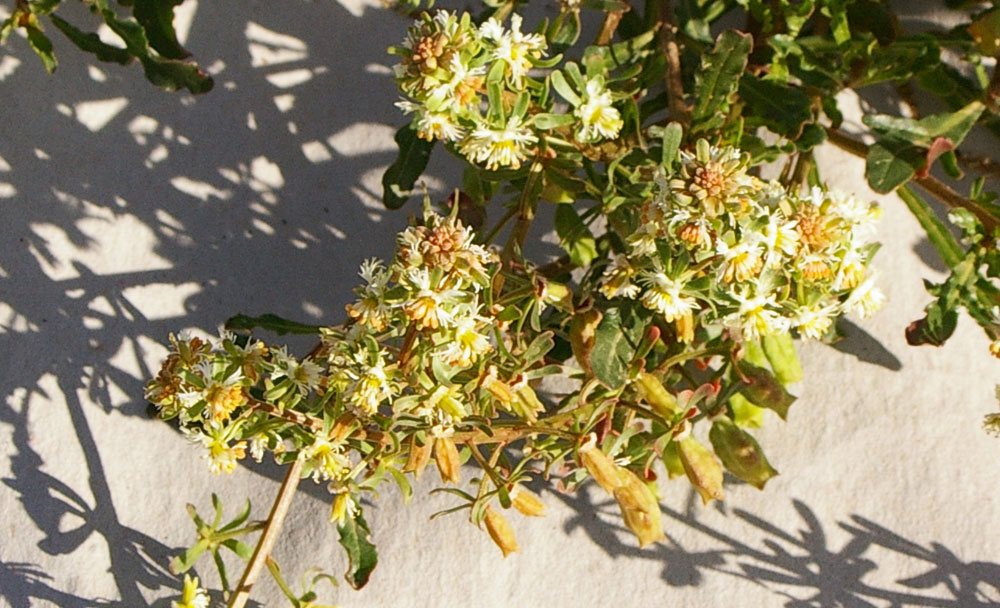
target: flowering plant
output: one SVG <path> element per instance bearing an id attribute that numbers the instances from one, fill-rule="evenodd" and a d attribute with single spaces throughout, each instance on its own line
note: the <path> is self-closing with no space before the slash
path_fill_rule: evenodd
<path id="1" fill-rule="evenodd" d="M 331 516 L 350 559 L 346 580 L 354 587 L 365 585 L 378 560 L 360 498 L 391 480 L 406 497 L 431 460 L 454 503 L 507 554 L 518 550 L 515 513 L 542 516 L 543 500 L 526 487 L 534 480 L 556 478 L 560 490 L 571 491 L 591 477 L 614 499 L 640 547 L 663 539 L 658 496 L 661 476 L 686 479 L 706 503 L 723 497 L 723 470 L 760 489 L 777 473 L 752 435 L 770 409 L 783 419 L 794 399 L 785 386 L 802 379 L 793 339 L 834 342 L 842 314 L 872 315 L 884 301 L 873 267 L 877 205 L 825 186 L 813 150 L 826 141 L 866 158 L 866 179 L 877 193 L 898 192 L 953 273 L 943 284 L 927 286 L 934 299 L 906 332 L 912 344 L 940 344 L 950 336 L 962 307 L 983 327 L 1000 357 L 1000 302 L 996 196 L 977 179 L 966 197 L 930 173 L 933 166 L 951 178 L 989 163 L 957 149 L 975 126 L 998 132 L 1000 9 L 959 2 L 967 23 L 950 31 L 908 35 L 888 7 L 869 0 L 807 0 L 797 3 L 732 0 L 636 6 L 617 0 L 562 1 L 553 19 L 529 24 L 514 2 L 487 2 L 484 13 L 422 12 L 416 2 L 395 7 L 417 18 L 394 53 L 400 110 L 411 119 L 396 135 L 400 157 L 383 175 L 385 206 L 399 209 L 411 198 L 434 147 L 442 147 L 464 163 L 463 181 L 450 197 L 436 205 L 425 193 L 421 214 L 399 236 L 393 260 L 366 260 L 343 324 L 318 328 L 270 316 L 233 316 L 218 339 L 171 335 L 171 350 L 145 396 L 205 452 L 212 473 L 231 473 L 242 459 L 272 457 L 289 471 L 267 522 L 249 522 L 249 507 L 224 526 L 219 502 L 211 525 L 191 509 L 199 540 L 171 565 L 184 574 L 206 550 L 214 555 L 230 606 L 242 606 L 265 564 L 293 606 L 316 606 L 315 577 L 296 595 L 268 554 L 298 482 L 307 477 L 330 488 Z M 202 92 L 211 84 L 175 43 L 166 11 L 136 0 L 130 20 L 103 0 L 91 3 L 106 24 L 135 43 L 117 53 L 54 14 L 59 2 L 22 2 L 2 26 L 0 36 L 21 28 L 49 67 L 56 65 L 37 18 L 47 15 L 74 43 L 103 59 L 140 62 L 156 84 Z M 862 120 L 875 140 L 871 145 L 843 131 L 837 93 L 878 83 L 924 90 L 949 110 L 922 118 L 869 114 Z M 562 257 L 542 262 L 529 260 L 525 248 L 540 205 L 551 205 Z M 251 334 L 257 329 L 317 335 L 317 345 L 303 357 Z M 229 589 L 222 548 L 250 562 L 238 584 Z M 954 233 L 909 186 L 911 181 L 949 207 Z M 197 579 L 186 575 L 180 607 L 207 605 Z M 581 44 L 582 17 L 590 12 L 602 20 L 593 44 Z M 726 15 L 744 17 L 748 34 L 718 26 Z M 255 550 L 239 538 L 260 531 Z M 1000 429 L 1000 414 L 986 423 Z"/>

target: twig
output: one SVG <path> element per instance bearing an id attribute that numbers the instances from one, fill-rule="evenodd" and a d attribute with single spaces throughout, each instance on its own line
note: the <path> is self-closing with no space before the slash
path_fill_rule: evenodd
<path id="1" fill-rule="evenodd" d="M 248 600 L 252 588 L 265 564 L 279 533 L 301 478 L 301 472 L 303 465 L 303 459 L 296 459 L 290 466 L 274 503 L 264 529 L 252 556 L 234 593 L 226 608 L 243 608 Z"/>
<path id="2" fill-rule="evenodd" d="M 684 92 L 679 47 L 675 39 L 676 29 L 672 4 L 672 0 L 663 0 L 660 4 L 661 15 L 660 42 L 667 61 L 666 72 L 666 85 L 668 93 L 668 100 L 671 119 L 679 122 L 686 127 L 690 124 L 691 117 L 690 110 L 684 100 Z"/>
<path id="3" fill-rule="evenodd" d="M 601 29 L 595 40 L 595 45 L 606 45 L 610 43 L 619 24 L 626 10 L 614 11 L 608 12 L 605 16 Z"/>

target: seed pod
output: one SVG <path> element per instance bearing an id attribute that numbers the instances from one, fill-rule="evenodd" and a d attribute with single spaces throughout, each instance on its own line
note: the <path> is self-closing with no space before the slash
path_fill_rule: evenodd
<path id="1" fill-rule="evenodd" d="M 601 487 L 611 495 L 615 489 L 621 485 L 620 473 L 621 469 L 613 460 L 596 447 L 596 438 L 592 438 L 579 449 L 580 460 L 588 472 Z"/>
<path id="2" fill-rule="evenodd" d="M 711 452 L 691 436 L 679 442 L 678 449 L 681 462 L 689 480 L 699 494 L 706 505 L 714 499 L 722 500 L 724 496 L 722 485 L 723 477 L 722 467 Z"/>
<path id="3" fill-rule="evenodd" d="M 403 470 L 405 472 L 412 472 L 416 478 L 419 478 L 429 461 L 431 454 L 433 445 L 429 439 L 420 444 L 416 436 L 412 435 L 410 439 L 408 458 Z"/>
<path id="4" fill-rule="evenodd" d="M 640 372 L 637 379 L 637 384 L 646 402 L 661 416 L 669 421 L 679 410 L 676 399 L 665 389 L 660 381 L 654 376 L 645 372 Z"/>
<path id="5" fill-rule="evenodd" d="M 459 483 L 460 479 L 460 463 L 458 451 L 454 442 L 449 438 L 446 437 L 442 438 L 436 438 L 434 446 L 434 456 L 439 473 L 443 482 Z"/>
<path id="6" fill-rule="evenodd" d="M 544 516 L 545 505 L 538 496 L 520 485 L 516 485 L 511 494 L 512 503 L 515 509 L 527 516 L 540 517 Z"/>
<path id="7" fill-rule="evenodd" d="M 619 506 L 626 526 L 635 534 L 639 541 L 640 548 L 665 538 L 662 526 L 660 508 L 655 496 L 648 486 L 643 482 L 632 472 L 626 469 L 621 469 L 620 477 L 622 481 L 622 485 L 614 490 L 613 495 Z"/>
<path id="8" fill-rule="evenodd" d="M 500 513 L 493 511 L 491 507 L 487 505 L 485 513 L 485 522 L 488 533 L 494 542 L 501 550 L 505 559 L 511 552 L 517 552 L 519 548 L 515 538 L 511 527 L 507 521 Z"/>
<path id="9" fill-rule="evenodd" d="M 769 463 L 756 440 L 727 418 L 722 417 L 716 420 L 713 424 L 709 437 L 714 450 L 727 470 L 742 480 L 762 490 L 768 480 L 779 473 Z"/>

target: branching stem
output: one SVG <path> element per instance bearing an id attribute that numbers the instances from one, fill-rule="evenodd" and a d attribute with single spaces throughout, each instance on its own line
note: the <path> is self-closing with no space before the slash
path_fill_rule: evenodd
<path id="1" fill-rule="evenodd" d="M 303 465 L 303 460 L 297 458 L 289 467 L 284 480 L 276 498 L 262 533 L 252 556 L 234 593 L 226 608 L 243 608 L 248 600 L 251 590 L 266 562 L 277 538 L 301 478 L 301 472 Z"/>

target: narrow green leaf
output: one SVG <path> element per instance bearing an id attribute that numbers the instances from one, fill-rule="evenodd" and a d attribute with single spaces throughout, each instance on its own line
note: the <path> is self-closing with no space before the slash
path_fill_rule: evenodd
<path id="1" fill-rule="evenodd" d="M 867 115 L 862 118 L 864 124 L 880 134 L 927 148 L 931 147 L 935 139 L 939 137 L 947 138 L 955 146 L 959 145 L 985 110 L 985 105 L 978 101 L 973 101 L 955 112 L 936 114 L 917 120 L 889 115 Z"/>
<path id="2" fill-rule="evenodd" d="M 237 539 L 233 538 L 234 539 L 228 539 L 219 544 L 229 549 L 243 560 L 249 560 L 253 553 L 253 548 L 247 544 Z"/>
<path id="3" fill-rule="evenodd" d="M 382 177 L 383 193 L 383 202 L 388 209 L 397 209 L 403 206 L 409 198 L 409 193 L 413 188 L 416 181 L 426 168 L 434 144 L 418 137 L 416 127 L 411 124 L 405 126 L 398 130 L 394 138 L 399 151 L 397 158 L 386 170 Z"/>
<path id="4" fill-rule="evenodd" d="M 533 125 L 539 129 L 547 130 L 570 125 L 575 123 L 577 119 L 573 114 L 561 114 L 541 113 L 533 116 Z"/>
<path id="5" fill-rule="evenodd" d="M 561 71 L 555 70 L 550 75 L 550 81 L 554 89 L 568 102 L 574 106 L 579 106 L 583 102 L 580 98 L 569 84 Z"/>
<path id="6" fill-rule="evenodd" d="M 278 335 L 293 334 L 315 334 L 319 332 L 320 326 L 303 324 L 269 313 L 255 317 L 240 314 L 232 317 L 226 321 L 225 328 L 233 330 L 251 330 L 258 328 L 273 332 Z"/>
<path id="7" fill-rule="evenodd" d="M 181 574 L 193 567 L 198 558 L 208 547 L 208 541 L 203 539 L 188 549 L 182 554 L 176 557 L 170 562 L 169 567 L 170 571 L 174 574 Z"/>
<path id="8" fill-rule="evenodd" d="M 51 41 L 41 30 L 35 27 L 26 27 L 27 35 L 30 46 L 40 58 L 47 72 L 52 73 L 56 70 L 58 63 L 54 53 Z"/>
<path id="9" fill-rule="evenodd" d="M 53 14 L 49 16 L 54 25 L 75 45 L 82 50 L 94 54 L 98 60 L 126 65 L 135 58 L 124 49 L 105 44 L 96 33 L 85 33 L 57 15 Z"/>
<path id="10" fill-rule="evenodd" d="M 377 564 L 377 556 L 376 547 L 369 540 L 371 533 L 359 507 L 353 518 L 347 518 L 338 528 L 340 543 L 346 551 L 349 561 L 348 569 L 345 575 L 345 579 L 353 588 L 358 589 L 364 587 Z"/>
<path id="11" fill-rule="evenodd" d="M 661 160 L 662 164 L 667 170 L 670 173 L 674 164 L 678 157 L 678 151 L 683 138 L 683 128 L 678 122 L 672 122 L 663 130 L 662 141 L 662 153 Z"/>
<path id="12" fill-rule="evenodd" d="M 722 123 L 731 100 L 739 85 L 740 77 L 746 66 L 748 57 L 753 45 L 753 41 L 750 35 L 728 29 L 719 36 L 713 49 L 702 57 L 701 68 L 696 74 L 694 95 L 695 103 L 692 114 L 692 133 L 704 132 L 719 127 Z"/>
<path id="13" fill-rule="evenodd" d="M 903 186 L 897 192 L 898 196 L 904 201 L 910 211 L 916 218 L 926 233 L 931 243 L 938 252 L 942 259 L 949 268 L 953 268 L 964 259 L 965 255 L 963 249 L 948 228 L 937 217 L 926 201 L 914 193 L 910 188 Z"/>

